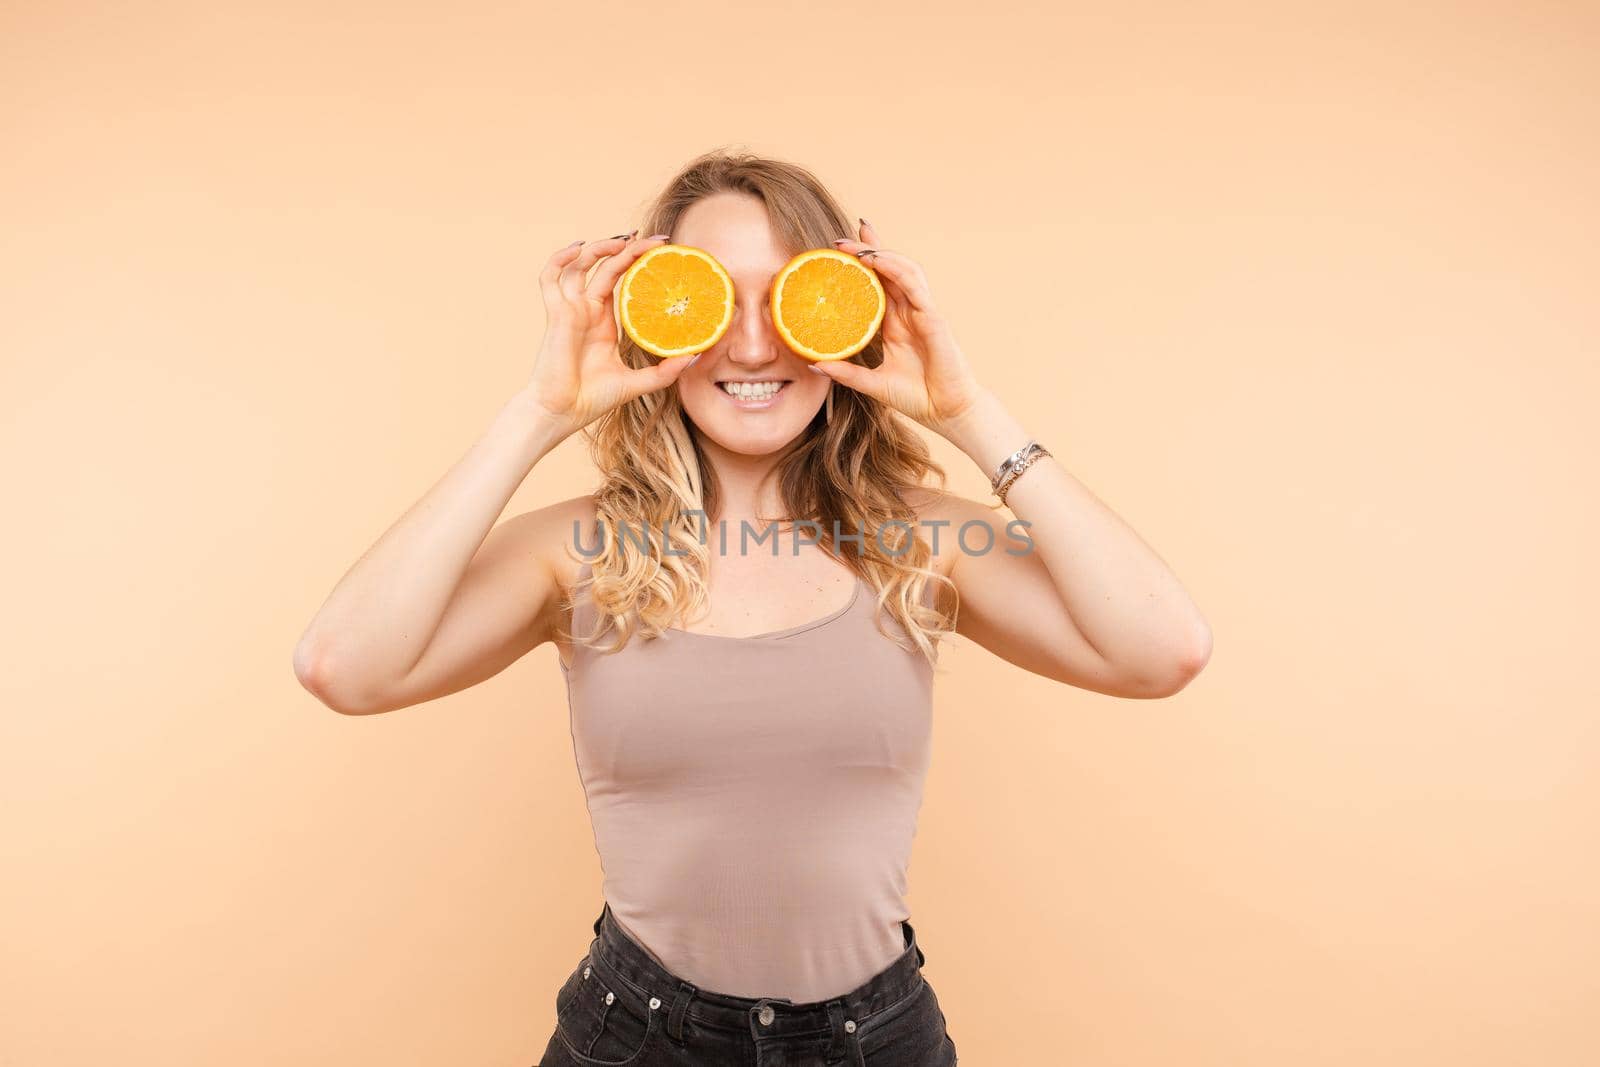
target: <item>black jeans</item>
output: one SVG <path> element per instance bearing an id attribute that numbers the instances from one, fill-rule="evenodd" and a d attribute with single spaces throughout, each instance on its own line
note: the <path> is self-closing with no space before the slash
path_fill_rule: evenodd
<path id="1" fill-rule="evenodd" d="M 537 1067 L 823 1067 L 954 1067 L 958 1059 L 938 999 L 919 969 L 925 960 L 910 922 L 902 921 L 906 949 L 893 963 L 855 989 L 829 1000 L 797 1004 L 786 998 L 743 998 L 702 990 L 668 971 L 617 925 L 606 904 L 593 926 L 596 935 L 587 952 L 556 994 L 557 1024 Z"/>

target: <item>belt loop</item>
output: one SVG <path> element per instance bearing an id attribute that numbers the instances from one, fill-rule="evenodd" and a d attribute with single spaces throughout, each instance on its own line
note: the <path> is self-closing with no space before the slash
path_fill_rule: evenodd
<path id="1" fill-rule="evenodd" d="M 609 904 L 608 902 L 603 902 L 602 910 L 599 917 L 593 923 L 593 930 L 596 935 L 599 935 Z"/>
<path id="2" fill-rule="evenodd" d="M 836 998 L 827 1002 L 826 1008 L 830 1024 L 830 1042 L 825 1054 L 825 1062 L 829 1064 L 839 1063 L 845 1059 L 849 1048 L 848 1040 L 844 1028 L 844 1004 L 842 998 Z"/>
<path id="3" fill-rule="evenodd" d="M 674 1039 L 682 1044 L 683 1038 L 682 1022 L 690 1002 L 698 992 L 696 986 L 681 980 L 669 1012 L 667 1023 L 667 1031 Z"/>

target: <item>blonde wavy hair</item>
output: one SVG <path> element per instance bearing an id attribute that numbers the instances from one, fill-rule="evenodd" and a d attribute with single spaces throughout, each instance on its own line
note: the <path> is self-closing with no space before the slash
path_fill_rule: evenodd
<path id="1" fill-rule="evenodd" d="M 718 516 L 719 492 L 714 470 L 688 425 L 676 387 L 643 394 L 600 417 L 583 431 L 603 484 L 596 490 L 598 555 L 568 552 L 592 567 L 586 586 L 597 615 L 592 634 L 568 638 L 594 646 L 609 629 L 616 635 L 606 652 L 620 651 L 636 631 L 652 640 L 682 615 L 697 616 L 708 603 L 709 546 L 705 528 Z M 786 515 L 769 518 L 783 538 L 801 526 L 875 590 L 880 611 L 886 610 L 924 657 L 937 664 L 939 638 L 953 630 L 953 615 L 922 603 L 928 581 L 944 583 L 954 604 L 954 584 L 931 568 L 932 548 L 917 535 L 918 521 L 908 498 L 932 474 L 942 489 L 947 477 L 919 435 L 888 406 L 834 382 L 831 418 L 824 408 L 784 453 L 773 471 Z M 797 165 L 748 153 L 715 149 L 687 163 L 646 210 L 639 233 L 671 233 L 683 212 L 696 201 L 719 192 L 744 192 L 763 200 L 775 233 L 791 255 L 853 235 L 847 215 L 817 177 Z M 618 350 L 625 365 L 645 368 L 655 359 L 623 332 Z M 881 334 L 852 359 L 872 368 L 883 360 Z M 840 552 L 834 526 L 850 540 L 854 553 Z M 885 630 L 880 617 L 879 631 L 905 648 L 900 636 Z M 584 589 L 572 589 L 568 610 Z"/>

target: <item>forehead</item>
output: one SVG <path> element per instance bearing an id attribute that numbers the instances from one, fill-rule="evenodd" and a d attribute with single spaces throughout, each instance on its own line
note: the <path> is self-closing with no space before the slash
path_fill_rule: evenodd
<path id="1" fill-rule="evenodd" d="M 739 193 L 717 193 L 698 201 L 685 210 L 675 228 L 674 241 L 698 247 L 712 254 L 738 283 L 765 286 L 790 258 L 772 229 L 765 204 L 756 197 Z"/>

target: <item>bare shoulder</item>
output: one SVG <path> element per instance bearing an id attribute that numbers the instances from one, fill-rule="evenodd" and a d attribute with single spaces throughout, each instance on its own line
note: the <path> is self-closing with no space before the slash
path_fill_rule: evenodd
<path id="1" fill-rule="evenodd" d="M 584 494 L 521 513 L 501 524 L 505 535 L 515 539 L 519 547 L 563 593 L 572 590 L 582 564 L 576 553 L 578 546 L 593 546 L 593 528 L 599 518 L 593 494 Z"/>
<path id="2" fill-rule="evenodd" d="M 963 544 L 979 550 L 991 537 L 997 542 L 1003 537 L 1007 519 L 1004 515 L 988 504 L 931 486 L 920 486 L 908 495 L 908 501 L 917 515 L 919 524 L 918 535 L 934 549 L 934 565 L 941 575 L 949 577 Z"/>

